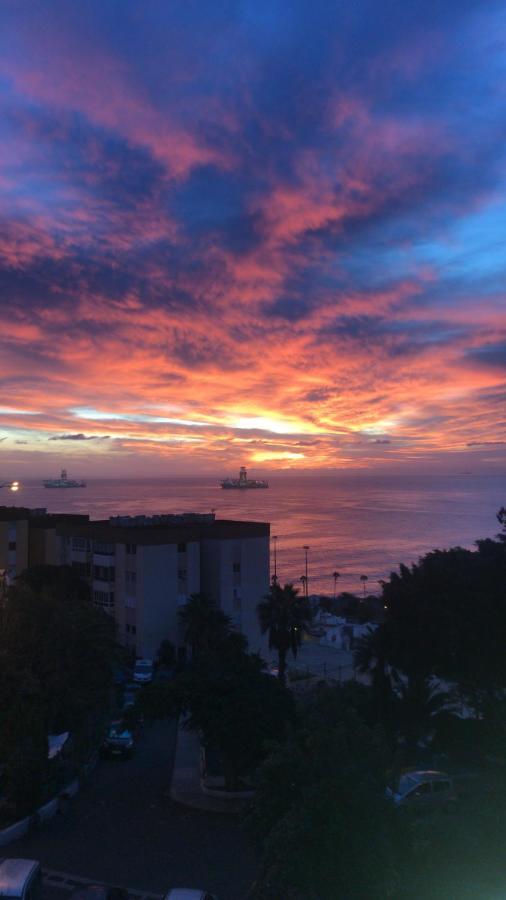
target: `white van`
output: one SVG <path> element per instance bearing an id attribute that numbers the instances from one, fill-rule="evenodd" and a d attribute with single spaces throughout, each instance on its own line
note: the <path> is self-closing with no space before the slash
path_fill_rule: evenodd
<path id="1" fill-rule="evenodd" d="M 10 900 L 39 900 L 42 892 L 42 874 L 40 862 L 27 859 L 16 859 L 0 858 L 0 898 L 10 898 Z"/>

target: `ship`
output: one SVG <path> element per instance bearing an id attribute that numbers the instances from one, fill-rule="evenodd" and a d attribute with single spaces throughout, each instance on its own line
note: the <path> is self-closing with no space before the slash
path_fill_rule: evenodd
<path id="1" fill-rule="evenodd" d="M 44 481 L 43 484 L 45 488 L 82 488 L 86 487 L 86 482 L 74 480 L 68 478 L 66 469 L 62 469 L 60 478 L 54 479 L 49 479 Z"/>
<path id="2" fill-rule="evenodd" d="M 269 486 L 268 482 L 264 480 L 248 479 L 246 467 L 240 467 L 239 478 L 227 478 L 220 482 L 222 489 L 253 489 L 268 488 Z"/>

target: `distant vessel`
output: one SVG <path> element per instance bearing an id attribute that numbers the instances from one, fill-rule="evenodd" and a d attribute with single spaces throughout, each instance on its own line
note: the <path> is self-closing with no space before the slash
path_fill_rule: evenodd
<path id="1" fill-rule="evenodd" d="M 60 478 L 56 479 L 49 479 L 44 481 L 43 484 L 45 488 L 82 488 L 86 487 L 86 482 L 68 479 L 66 469 L 62 469 Z"/>
<path id="2" fill-rule="evenodd" d="M 247 479 L 247 471 L 245 467 L 240 467 L 239 478 L 227 478 L 221 482 L 221 487 L 224 489 L 251 489 L 268 488 L 269 486 L 267 481 L 263 480 Z"/>

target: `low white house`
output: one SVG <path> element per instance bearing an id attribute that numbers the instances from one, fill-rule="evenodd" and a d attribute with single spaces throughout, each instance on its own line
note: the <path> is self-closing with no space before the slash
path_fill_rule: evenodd
<path id="1" fill-rule="evenodd" d="M 321 637 L 319 643 L 323 646 L 331 646 L 338 650 L 351 651 L 356 640 L 379 627 L 375 624 L 371 623 L 363 624 L 349 623 L 345 618 L 322 612 L 317 622 L 325 629 L 325 635 Z"/>

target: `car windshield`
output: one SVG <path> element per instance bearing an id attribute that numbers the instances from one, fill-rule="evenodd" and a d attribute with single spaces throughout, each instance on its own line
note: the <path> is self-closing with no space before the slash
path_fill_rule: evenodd
<path id="1" fill-rule="evenodd" d="M 128 740 L 130 737 L 130 733 L 128 729 L 122 724 L 110 726 L 108 737 L 114 739 L 119 739 Z"/>
<path id="2" fill-rule="evenodd" d="M 143 664 L 145 665 L 137 665 L 136 668 L 136 672 L 142 674 L 150 674 L 151 672 L 151 666 L 149 665 Z"/>

